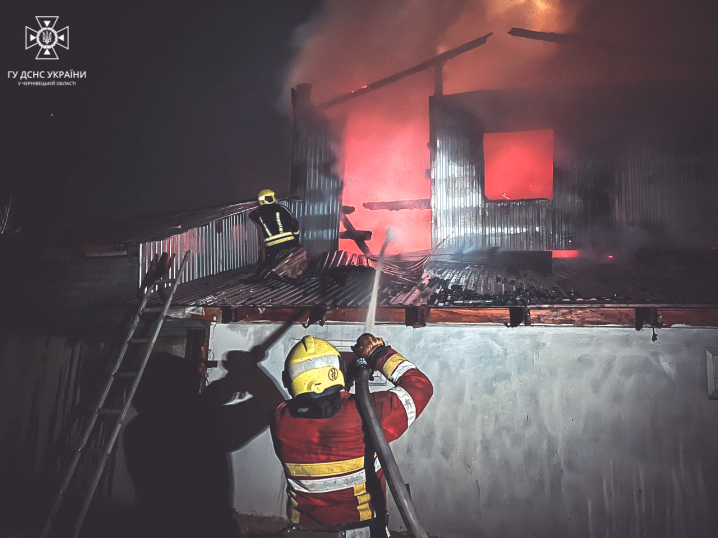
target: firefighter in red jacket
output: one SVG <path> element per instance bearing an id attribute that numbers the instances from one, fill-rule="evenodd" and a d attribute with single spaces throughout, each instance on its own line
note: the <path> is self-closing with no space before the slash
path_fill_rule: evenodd
<path id="1" fill-rule="evenodd" d="M 345 390 L 346 367 L 340 353 L 328 341 L 306 336 L 292 348 L 285 361 L 283 381 L 293 398 L 278 405 L 270 425 L 275 451 L 284 468 L 288 497 L 287 513 L 290 523 L 283 535 L 292 536 L 324 527 L 328 532 L 327 537 L 336 536 L 363 538 L 386 537 L 386 485 L 384 476 L 373 448 L 365 443 L 366 437 L 356 397 Z M 392 390 L 371 393 L 387 440 L 391 442 L 401 436 L 425 408 L 433 393 L 432 383 L 416 366 L 395 351 L 381 339 L 370 334 L 363 334 L 352 348 L 357 356 L 366 359 L 371 368 L 381 371 L 395 386 Z"/>

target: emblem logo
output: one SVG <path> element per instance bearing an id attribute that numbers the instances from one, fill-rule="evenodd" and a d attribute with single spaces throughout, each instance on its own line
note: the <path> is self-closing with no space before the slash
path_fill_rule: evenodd
<path id="1" fill-rule="evenodd" d="M 328 376 L 330 380 L 331 381 L 335 381 L 338 377 L 339 372 L 337 369 L 332 367 L 328 372 Z"/>
<path id="2" fill-rule="evenodd" d="M 60 30 L 54 30 L 59 16 L 35 16 L 40 28 L 36 30 L 26 26 L 25 39 L 25 50 L 35 46 L 39 47 L 36 59 L 41 60 L 55 60 L 59 59 L 54 47 L 59 46 L 69 50 L 69 25 Z"/>

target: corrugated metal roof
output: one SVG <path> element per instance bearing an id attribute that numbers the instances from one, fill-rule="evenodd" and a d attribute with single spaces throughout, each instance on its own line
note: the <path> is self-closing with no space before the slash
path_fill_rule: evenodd
<path id="1" fill-rule="evenodd" d="M 682 263 L 655 263 L 630 260 L 624 261 L 585 259 L 554 259 L 552 271 L 547 273 L 531 269 L 485 265 L 466 265 L 447 263 L 429 264 L 420 284 L 410 292 L 413 303 L 435 306 L 511 306 L 593 303 L 604 304 L 718 304 L 718 283 L 715 278 L 717 259 L 687 256 Z M 397 302 L 404 303 L 398 296 Z"/>
<path id="2" fill-rule="evenodd" d="M 176 294 L 174 304 L 179 305 L 204 306 L 311 306 L 322 305 L 344 307 L 367 306 L 369 302 L 373 270 L 354 268 L 352 274 L 338 275 L 326 274 L 320 277 L 312 277 L 298 284 L 286 282 L 273 278 L 258 281 L 254 276 L 254 272 L 244 270 L 230 271 L 181 285 Z"/>
<path id="3" fill-rule="evenodd" d="M 146 217 L 128 220 L 117 225 L 114 232 L 115 237 L 121 235 L 124 241 L 133 242 L 141 242 L 158 241 L 207 224 L 213 221 L 232 215 L 249 211 L 259 206 L 256 200 L 238 203 L 169 214 Z"/>
<path id="4" fill-rule="evenodd" d="M 404 259 L 400 258 L 388 259 L 384 261 L 382 272 L 390 279 L 398 283 L 413 285 L 422 277 L 426 265 L 432 254 L 431 250 L 424 254 Z M 377 268 L 377 259 L 367 257 L 361 254 L 338 250 L 325 253 L 317 260 L 312 268 L 312 275 L 317 276 L 330 269 L 342 267 L 364 267 L 373 269 Z"/>
<path id="5" fill-rule="evenodd" d="M 135 217 L 112 223 L 105 227 L 96 227 L 90 230 L 73 234 L 74 239 L 86 242 L 98 242 L 102 244 L 133 243 L 142 243 L 162 240 L 185 232 L 190 229 L 200 227 L 230 216 L 244 213 L 256 208 L 258 204 L 256 200 L 251 200 L 205 208 L 141 217 Z M 298 196 L 291 194 L 284 194 L 277 197 L 278 201 L 289 202 L 296 200 Z"/>
<path id="6" fill-rule="evenodd" d="M 176 294 L 174 304 L 192 306 L 311 306 L 322 305 L 340 307 L 356 307 L 369 305 L 376 265 L 376 261 L 357 254 L 344 251 L 334 251 L 324 254 L 313 262 L 307 273 L 307 277 L 300 282 L 288 282 L 272 277 L 260 280 L 255 277 L 255 269 L 251 267 L 222 273 L 180 285 Z M 386 262 L 384 276 L 380 285 L 381 305 L 388 305 L 394 296 L 408 290 L 420 280 L 427 255 L 416 261 L 404 261 Z"/>
<path id="7" fill-rule="evenodd" d="M 715 277 L 718 255 L 706 256 L 678 253 L 671 256 L 660 254 L 639 260 L 554 259 L 552 272 L 487 264 L 471 264 L 432 260 L 411 285 L 386 275 L 380 287 L 380 306 L 515 306 L 530 305 L 601 304 L 616 305 L 639 304 L 718 304 L 718 281 Z M 233 306 L 286 307 L 303 306 L 366 307 L 369 303 L 374 270 L 371 261 L 357 255 L 328 253 L 311 271 L 311 276 L 300 283 L 290 283 L 275 279 L 256 280 L 253 268 L 229 271 L 180 285 L 173 304 L 191 306 Z M 393 270 L 416 275 L 416 262 L 393 261 Z"/>

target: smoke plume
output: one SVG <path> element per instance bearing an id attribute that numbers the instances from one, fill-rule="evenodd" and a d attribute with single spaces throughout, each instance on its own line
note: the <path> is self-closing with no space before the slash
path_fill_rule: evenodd
<path id="1" fill-rule="evenodd" d="M 708 60 L 718 49 L 715 33 L 710 30 L 717 11 L 705 2 L 597 0 L 366 0 L 327 2 L 322 11 L 299 30 L 296 37 L 301 50 L 286 80 L 291 87 L 303 82 L 313 83 L 313 103 L 318 104 L 410 67 L 489 32 L 495 32 L 486 44 L 450 60 L 443 66 L 444 93 L 563 83 L 705 77 Z M 430 248 L 430 212 L 426 210 L 372 211 L 362 208 L 363 202 L 430 198 L 430 182 L 424 173 L 429 164 L 428 96 L 434 93 L 434 71 L 427 70 L 328 110 L 343 122 L 344 130 L 339 172 L 345 180 L 344 203 L 358 209 L 350 217 L 356 228 L 374 231 L 370 247 L 377 252 L 383 241 L 382 231 L 389 226 L 402 230 L 402 241 L 392 243 L 392 252 Z M 571 46 L 510 36 L 506 33 L 513 27 L 575 35 L 589 46 Z M 357 251 L 348 240 L 340 247 Z"/>

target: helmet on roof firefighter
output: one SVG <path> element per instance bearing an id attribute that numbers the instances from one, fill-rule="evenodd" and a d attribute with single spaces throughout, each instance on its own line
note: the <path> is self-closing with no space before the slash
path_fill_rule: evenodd
<path id="1" fill-rule="evenodd" d="M 341 390 L 345 384 L 345 365 L 338 350 L 327 341 L 307 335 L 291 349 L 285 361 L 285 365 L 282 377 L 284 385 L 294 398 L 303 394 L 309 397 L 320 397 Z"/>
<path id="2" fill-rule="evenodd" d="M 275 192 L 269 189 L 262 189 L 258 195 L 258 199 L 259 205 L 264 205 L 274 203 L 276 202 L 276 197 Z"/>

